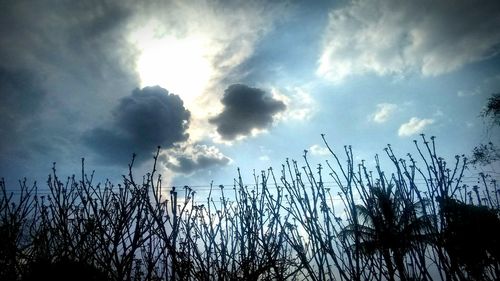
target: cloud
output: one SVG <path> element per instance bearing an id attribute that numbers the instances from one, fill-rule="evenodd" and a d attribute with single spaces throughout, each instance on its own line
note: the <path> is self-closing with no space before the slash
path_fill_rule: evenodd
<path id="1" fill-rule="evenodd" d="M 280 11 L 286 4 L 263 1 L 211 1 L 197 0 L 188 2 L 156 0 L 143 3 L 127 0 L 95 1 L 62 1 L 44 0 L 34 1 L 21 0 L 2 2 L 0 13 L 1 22 L 0 29 L 0 101 L 1 116 L 0 129 L 0 171 L 14 179 L 40 172 L 43 177 L 53 161 L 62 162 L 70 173 L 76 166 L 66 165 L 74 158 L 87 157 L 90 146 L 88 138 L 91 131 L 109 148 L 110 153 L 103 150 L 103 157 L 121 153 L 128 145 L 115 143 L 125 138 L 129 146 L 133 141 L 129 138 L 130 132 L 105 126 L 94 128 L 104 119 L 117 126 L 115 106 L 136 87 L 143 87 L 138 67 L 144 45 L 132 43 L 131 35 L 144 29 L 150 21 L 157 22 L 154 37 L 160 39 L 165 38 L 182 42 L 191 42 L 204 52 L 200 54 L 185 49 L 183 44 L 178 45 L 184 56 L 172 52 L 168 53 L 185 64 L 180 67 L 170 62 L 162 63 L 158 60 L 153 61 L 160 70 L 154 72 L 181 75 L 184 80 L 168 75 L 167 83 L 166 88 L 182 97 L 184 102 L 191 96 L 196 96 L 196 102 L 187 105 L 191 113 L 189 132 L 191 140 L 196 130 L 199 140 L 205 138 L 213 131 L 207 119 L 219 110 L 217 96 L 224 88 L 226 78 L 232 70 L 251 56 L 259 40 L 272 29 L 276 21 L 282 19 Z M 192 79 L 194 72 L 189 56 L 206 59 L 211 71 L 203 80 Z M 118 166 L 104 165 L 97 159 L 89 164 L 98 169 L 120 170 Z M 197 93 L 182 89 L 196 84 Z M 126 164 L 130 159 L 130 152 L 122 156 Z M 152 43 L 139 36 L 140 43 Z"/>
<path id="2" fill-rule="evenodd" d="M 35 3 L 27 1 L 18 1 L 3 5 L 0 13 L 3 23 L 0 29 L 1 64 L 9 68 L 26 68 L 36 72 L 45 74 L 48 84 L 56 89 L 62 84 L 71 83 L 78 93 L 82 86 L 75 82 L 101 85 L 106 82 L 116 82 L 123 78 L 130 79 L 134 82 L 134 76 L 129 59 L 133 55 L 133 51 L 126 49 L 129 45 L 125 44 L 126 23 L 130 18 L 130 9 L 124 2 L 112 1 L 91 4 L 76 2 L 52 5 L 42 0 Z"/>
<path id="3" fill-rule="evenodd" d="M 43 157 L 55 152 L 53 148 L 59 145 L 64 146 L 64 141 L 57 137 L 57 134 L 51 135 L 46 133 L 47 126 L 44 126 L 40 113 L 43 109 L 47 93 L 43 83 L 44 77 L 35 72 L 28 69 L 11 69 L 0 66 L 0 156 L 0 170 L 3 174 L 0 177 L 11 177 L 7 180 L 15 180 L 27 176 L 25 167 L 36 168 L 38 163 L 34 163 L 39 156 Z M 48 161 L 55 161 L 55 158 Z M 44 176 L 46 171 L 42 171 Z"/>
<path id="4" fill-rule="evenodd" d="M 500 74 L 498 74 L 486 78 L 484 79 L 477 85 L 474 88 L 466 90 L 460 90 L 457 92 L 457 96 L 462 98 L 467 97 L 469 97 L 479 95 L 488 95 L 496 91 L 500 88 Z"/>
<path id="5" fill-rule="evenodd" d="M 330 151 L 326 147 L 316 144 L 315 144 L 311 146 L 308 151 L 310 151 L 312 155 L 317 155 L 322 156 L 331 154 L 330 153 Z"/>
<path id="6" fill-rule="evenodd" d="M 143 45 L 132 42 L 131 35 L 144 29 L 150 21 L 157 22 L 154 36 L 158 39 L 166 38 L 183 42 L 191 42 L 207 53 L 198 54 L 179 47 L 183 54 L 196 55 L 206 59 L 211 71 L 203 80 L 207 83 L 195 88 L 203 92 L 188 92 L 179 86 L 202 85 L 192 78 L 193 66 L 185 61 L 181 69 L 172 63 L 160 64 L 159 60 L 153 61 L 159 68 L 155 73 L 183 74 L 185 79 L 173 85 L 165 84 L 165 88 L 181 96 L 184 101 L 191 96 L 196 96 L 197 102 L 187 105 L 191 113 L 189 132 L 191 140 L 196 130 L 199 139 L 203 139 L 212 131 L 207 119 L 219 110 L 217 95 L 228 84 L 224 80 L 234 68 L 253 55 L 256 45 L 282 15 L 283 3 L 269 3 L 265 1 L 189 1 L 150 1 L 146 4 L 128 0 L 94 1 L 61 1 L 45 0 L 33 1 L 21 0 L 3 2 L 0 11 L 0 72 L 2 87 L 0 93 L 0 116 L 4 122 L 0 122 L 0 154 L 0 171 L 14 179 L 40 172 L 44 177 L 48 166 L 54 161 L 63 162 L 70 173 L 76 166 L 65 165 L 72 159 L 88 156 L 90 144 L 88 138 L 91 131 L 109 148 L 110 154 L 102 149 L 103 156 L 124 151 L 127 144 L 113 145 L 118 141 L 125 139 L 129 146 L 133 141 L 129 138 L 130 132 L 106 126 L 95 128 L 95 124 L 107 120 L 116 125 L 116 112 L 112 108 L 142 82 L 138 67 Z M 90 164 L 99 169 L 106 169 L 112 165 L 103 166 L 98 160 Z M 175 82 L 181 79 L 168 76 L 167 82 Z M 171 56 L 184 60 L 178 53 L 169 52 Z M 131 153 L 126 153 L 122 158 L 129 162 Z M 140 41 L 144 37 L 139 37 L 140 42 L 146 45 L 156 42 Z"/>
<path id="7" fill-rule="evenodd" d="M 208 119 L 222 109 L 219 103 L 220 94 L 232 81 L 247 81 L 241 78 L 245 75 L 234 70 L 255 55 L 255 51 L 263 38 L 273 30 L 277 22 L 283 20 L 288 13 L 290 4 L 279 1 L 216 1 L 195 0 L 187 2 L 181 1 L 153 1 L 140 5 L 135 11 L 136 15 L 129 25 L 129 42 L 136 47 L 138 52 L 135 63 L 140 79 L 140 86 L 159 85 L 180 96 L 192 114 L 189 132 L 192 141 L 200 141 L 212 137 L 213 131 Z"/>
<path id="8" fill-rule="evenodd" d="M 401 125 L 398 131 L 398 135 L 401 137 L 405 137 L 420 133 L 429 125 L 435 123 L 434 119 L 420 119 L 416 117 L 412 117 L 408 122 Z"/>
<path id="9" fill-rule="evenodd" d="M 500 30 L 496 27 L 500 26 L 500 6 L 496 0 L 484 1 L 480 4 L 466 0 L 454 1 L 425 1 L 369 0 L 351 1 L 347 6 L 331 11 L 329 15 L 329 21 L 324 36 L 324 44 L 316 74 L 338 83 L 351 74 L 375 73 L 379 75 L 396 74 L 404 74 L 410 71 L 415 71 L 425 76 L 434 76 L 453 71 L 469 63 L 482 60 L 497 54 L 500 41 Z"/>
<path id="10" fill-rule="evenodd" d="M 0 67 L 0 96 L 2 101 L 0 104 L 0 120 L 2 120 L 0 127 L 0 135 L 4 136 L 0 139 L 0 143 L 6 142 L 6 137 L 17 138 L 17 135 L 26 129 L 23 125 L 33 114 L 37 114 L 42 102 L 46 95 L 42 85 L 41 80 L 36 74 L 28 70 L 20 70 L 8 69 Z M 0 145 L 0 149 L 5 147 Z"/>
<path id="11" fill-rule="evenodd" d="M 381 103 L 376 105 L 377 109 L 372 115 L 371 117 L 372 121 L 376 122 L 377 123 L 383 123 L 387 121 L 390 117 L 396 110 L 397 109 L 397 105 L 389 103 Z"/>
<path id="12" fill-rule="evenodd" d="M 292 88 L 272 88 L 271 91 L 274 97 L 284 102 L 286 106 L 286 111 L 282 114 L 280 116 L 282 120 L 291 120 L 304 121 L 308 120 L 316 113 L 316 109 L 317 105 L 316 102 L 308 91 L 301 87 L 294 87 Z"/>
<path id="13" fill-rule="evenodd" d="M 50 163 L 62 161 L 66 164 L 75 158 L 86 156 L 80 138 L 83 132 L 98 121 L 108 117 L 110 105 L 137 85 L 134 70 L 130 63 L 135 54 L 125 42 L 123 34 L 127 31 L 127 22 L 130 18 L 130 10 L 124 1 L 113 1 L 86 3 L 82 2 L 46 1 L 20 1 L 3 2 L 0 12 L 1 23 L 0 28 L 0 109 L 0 133 L 2 137 L 0 141 L 0 170 L 14 180 L 26 176 L 40 180 L 45 179 Z M 75 168 L 65 164 L 60 170 Z"/>
<path id="14" fill-rule="evenodd" d="M 195 144 L 193 145 L 186 145 L 182 147 L 174 148 L 162 155 L 161 161 L 165 167 L 175 172 L 186 174 L 191 174 L 201 170 L 205 170 L 214 167 L 227 165 L 232 161 L 215 147 L 202 144 Z"/>
<path id="15" fill-rule="evenodd" d="M 137 89 L 133 91 L 131 95 L 121 99 L 119 105 L 115 108 L 112 123 L 104 128 L 96 128 L 86 133 L 85 141 L 99 156 L 105 162 L 125 165 L 130 158 L 132 153 L 137 153 L 139 162 L 148 159 L 158 146 L 165 148 L 170 148 L 176 143 L 186 141 L 188 137 L 187 130 L 191 113 L 184 108 L 182 100 L 177 96 L 160 87 L 155 87 L 146 87 L 141 90 Z"/>
<path id="16" fill-rule="evenodd" d="M 269 162 L 271 160 L 269 156 L 267 155 L 262 155 L 258 157 L 259 160 L 265 162 Z"/>
<path id="17" fill-rule="evenodd" d="M 232 140 L 240 136 L 246 136 L 252 133 L 253 129 L 265 129 L 272 124 L 274 115 L 285 110 L 286 106 L 283 102 L 275 99 L 261 89 L 253 88 L 240 84 L 233 84 L 227 88 L 221 101 L 223 107 L 223 111 L 209 121 L 216 126 L 218 134 L 225 140 Z"/>

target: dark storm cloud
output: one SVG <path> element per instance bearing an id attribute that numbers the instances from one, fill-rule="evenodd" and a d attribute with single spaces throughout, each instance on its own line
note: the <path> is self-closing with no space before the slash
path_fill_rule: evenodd
<path id="1" fill-rule="evenodd" d="M 2 124 L 7 125 L 11 125 L 25 116 L 32 114 L 39 107 L 39 103 L 46 94 L 41 85 L 40 79 L 36 77 L 33 73 L 27 70 L 21 70 L 7 69 L 0 67 L 0 94 L 1 98 L 0 109 L 0 116 L 2 116 Z"/>
<path id="2" fill-rule="evenodd" d="M 128 24 L 132 18 L 131 9 L 125 1 L 64 1 L 50 0 L 30 1 L 0 1 L 0 119 L 0 154 L 0 170 L 2 175 L 15 179 L 22 176 L 34 177 L 35 172 L 45 174 L 53 161 L 60 161 L 85 156 L 85 150 L 79 139 L 82 133 L 98 120 L 107 118 L 110 106 L 137 85 L 137 78 L 132 63 L 135 51 L 130 49 L 126 40 Z"/>
<path id="3" fill-rule="evenodd" d="M 106 72 L 111 70 L 120 72 L 119 68 L 123 66 L 123 63 L 117 63 L 124 59 L 116 51 L 123 42 L 122 33 L 130 13 L 126 7 L 119 2 L 85 1 L 24 1 L 5 1 L 0 12 L 1 17 L 0 32 L 1 36 L 0 41 L 2 64 L 19 67 L 20 65 L 48 73 L 58 72 L 64 68 L 66 74 L 80 74 L 79 78 L 98 77 Z M 115 64 L 108 64 L 111 60 Z"/>
<path id="4" fill-rule="evenodd" d="M 181 149 L 180 148 L 170 151 L 166 158 L 162 161 L 166 167 L 175 172 L 186 174 L 191 174 L 198 171 L 207 169 L 218 166 L 224 166 L 230 163 L 232 160 L 220 152 L 216 147 L 196 144 L 187 148 Z"/>
<path id="5" fill-rule="evenodd" d="M 222 112 L 214 118 L 210 119 L 210 123 L 217 125 L 217 131 L 225 140 L 232 140 L 239 136 L 244 136 L 250 134 L 252 129 L 264 129 L 272 124 L 274 115 L 286 109 L 285 104 L 281 101 L 274 99 L 261 89 L 253 88 L 240 84 L 233 84 L 227 88 L 221 101 L 224 107 Z"/>
<path id="6" fill-rule="evenodd" d="M 135 89 L 130 96 L 122 98 L 119 104 L 114 110 L 113 122 L 107 127 L 93 129 L 85 135 L 85 141 L 99 156 L 103 160 L 109 163 L 125 165 L 130 159 L 132 153 L 137 153 L 139 162 L 148 159 L 158 146 L 165 148 L 170 148 L 176 143 L 185 141 L 188 137 L 187 130 L 191 113 L 185 109 L 182 101 L 179 96 L 172 94 L 159 86 L 146 87 L 141 90 Z"/>
<path id="7" fill-rule="evenodd" d="M 26 119 L 29 117 L 36 116 L 39 110 L 40 104 L 46 94 L 42 87 L 40 79 L 36 77 L 33 73 L 27 70 L 10 70 L 0 67 L 0 118 L 1 122 L 0 129 L 0 153 L 5 153 L 11 143 L 17 141 L 18 136 L 28 129 Z"/>

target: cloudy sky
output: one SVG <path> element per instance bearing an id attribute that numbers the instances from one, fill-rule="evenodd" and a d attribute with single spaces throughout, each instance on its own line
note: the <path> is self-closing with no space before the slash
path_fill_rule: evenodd
<path id="1" fill-rule="evenodd" d="M 79 173 L 81 158 L 85 157 L 88 170 L 96 170 L 96 178 L 118 178 L 126 172 L 132 153 L 136 153 L 137 174 L 141 174 L 151 168 L 153 152 L 161 145 L 159 169 L 168 185 L 206 185 L 210 183 L 231 183 L 239 166 L 246 174 L 272 167 L 279 169 L 286 158 L 300 159 L 304 149 L 309 150 L 314 163 L 321 163 L 326 151 L 320 135 L 324 132 L 330 144 L 340 152 L 345 144 L 352 145 L 358 159 L 373 159 L 389 142 L 401 156 L 414 151 L 412 142 L 421 132 L 437 137 L 438 148 L 444 156 L 468 153 L 479 143 L 499 139 L 498 130 L 488 130 L 488 125 L 478 115 L 489 97 L 500 90 L 500 6 L 499 1 L 413 1 L 379 0 L 342 1 L 172 1 L 92 1 L 21 0 L 0 2 L 0 174 L 11 184 L 23 177 L 44 182 L 54 162 L 63 176 Z"/>

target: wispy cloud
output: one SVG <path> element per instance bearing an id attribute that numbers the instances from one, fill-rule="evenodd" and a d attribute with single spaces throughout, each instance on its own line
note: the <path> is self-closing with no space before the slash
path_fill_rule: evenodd
<path id="1" fill-rule="evenodd" d="M 265 162 L 269 162 L 271 160 L 269 156 L 267 155 L 262 155 L 261 157 L 260 155 L 258 159 L 261 161 Z"/>
<path id="2" fill-rule="evenodd" d="M 295 87 L 291 88 L 272 88 L 271 92 L 273 96 L 285 103 L 287 110 L 278 116 L 283 120 L 304 121 L 308 120 L 316 113 L 317 107 L 317 103 L 311 95 L 305 88 L 301 87 Z"/>
<path id="3" fill-rule="evenodd" d="M 429 125 L 435 123 L 434 119 L 421 119 L 416 117 L 412 117 L 409 121 L 401 125 L 398 131 L 398 135 L 401 137 L 405 137 L 420 133 Z"/>
<path id="4" fill-rule="evenodd" d="M 386 103 L 381 103 L 376 105 L 377 108 L 375 112 L 371 115 L 371 119 L 373 122 L 380 123 L 385 123 L 393 114 L 396 110 L 397 109 L 397 105 L 396 104 Z"/>
<path id="5" fill-rule="evenodd" d="M 331 154 L 330 153 L 330 151 L 325 147 L 321 145 L 315 144 L 311 146 L 308 151 L 313 155 L 317 155 L 322 156 Z"/>
<path id="6" fill-rule="evenodd" d="M 500 6 L 495 0 L 485 1 L 480 4 L 465 0 L 449 2 L 427 0 L 423 1 L 371 0 L 352 1 L 348 5 L 330 12 L 328 25 L 324 37 L 324 47 L 319 61 L 318 74 L 337 83 L 350 75 L 371 72 L 381 75 L 392 74 L 403 74 L 410 71 L 415 71 L 426 76 L 433 76 L 449 72 L 460 68 L 467 63 L 478 61 L 498 53 L 496 46 L 500 43 L 499 16 Z"/>

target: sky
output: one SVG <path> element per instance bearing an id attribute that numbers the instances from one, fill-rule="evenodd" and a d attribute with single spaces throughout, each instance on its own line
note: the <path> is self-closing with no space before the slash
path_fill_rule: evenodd
<path id="1" fill-rule="evenodd" d="M 352 145 L 356 160 L 372 160 L 389 143 L 400 157 L 416 152 L 413 142 L 422 133 L 436 137 L 438 151 L 446 157 L 470 153 L 476 145 L 490 141 L 498 143 L 499 131 L 479 116 L 489 97 L 500 90 L 500 5 L 496 0 L 474 1 L 407 1 L 385 0 L 333 1 L 106 1 L 20 0 L 0 1 L 0 174 L 12 188 L 23 176 L 43 187 L 54 161 L 59 175 L 63 177 L 81 173 L 81 158 L 85 158 L 86 172 L 94 170 L 96 179 L 120 180 L 135 153 L 134 171 L 140 176 L 151 170 L 154 152 L 161 146 L 157 169 L 167 186 L 206 186 L 210 184 L 232 184 L 239 168 L 250 183 L 253 173 L 272 167 L 278 170 L 287 158 L 300 160 L 306 149 L 313 164 L 330 158 L 321 137 L 322 133 L 335 151 L 342 153 L 344 145 Z"/>

